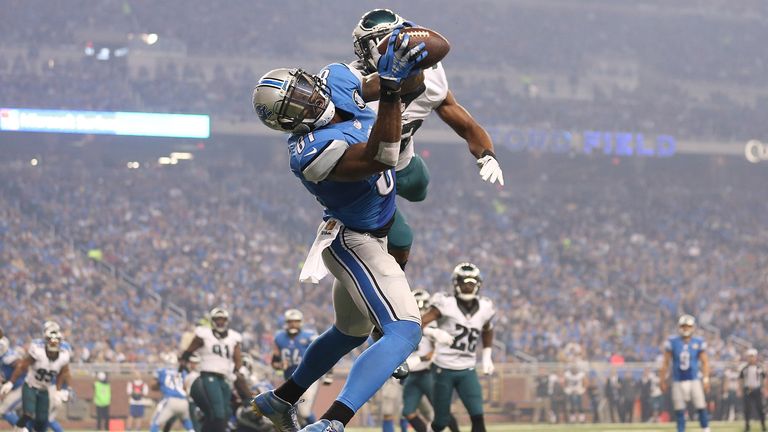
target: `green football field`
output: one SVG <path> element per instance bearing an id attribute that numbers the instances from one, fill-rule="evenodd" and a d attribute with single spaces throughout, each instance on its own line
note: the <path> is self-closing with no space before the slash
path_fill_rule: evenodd
<path id="1" fill-rule="evenodd" d="M 677 429 L 674 423 L 653 424 L 649 423 L 640 423 L 636 424 L 604 424 L 568 425 L 504 424 L 489 425 L 487 428 L 488 432 L 591 432 L 620 432 L 624 431 L 643 432 L 673 432 Z M 739 422 L 728 423 L 716 422 L 711 422 L 710 427 L 712 432 L 739 432 L 743 431 L 743 423 Z M 346 432 L 366 432 L 381 431 L 381 428 L 348 428 Z M 688 422 L 686 426 L 688 431 L 701 431 L 698 422 Z M 467 431 L 471 428 L 467 425 L 463 425 L 460 430 Z M 759 430 L 759 424 L 753 424 L 752 430 Z"/>
<path id="2" fill-rule="evenodd" d="M 570 425 L 560 424 L 556 425 L 516 424 L 494 424 L 487 427 L 488 432 L 621 432 L 625 431 L 638 432 L 674 432 L 676 428 L 674 423 L 653 424 L 649 423 L 638 423 L 636 424 L 602 424 Z M 721 422 L 710 422 L 711 432 L 743 432 L 743 422 L 725 423 Z M 362 428 L 354 427 L 346 429 L 346 432 L 379 432 L 382 428 Z M 701 430 L 697 422 L 688 422 L 687 430 L 693 432 Z M 470 425 L 460 425 L 461 430 L 465 432 L 470 430 Z M 759 423 L 754 423 L 752 430 L 759 430 Z M 72 431 L 76 432 L 87 432 L 85 431 Z"/>

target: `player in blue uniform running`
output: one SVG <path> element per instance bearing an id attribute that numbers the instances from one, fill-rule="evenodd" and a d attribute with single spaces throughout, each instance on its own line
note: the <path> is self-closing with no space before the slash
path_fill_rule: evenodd
<path id="1" fill-rule="evenodd" d="M 269 72 L 260 79 L 253 93 L 254 108 L 261 121 L 270 128 L 291 133 L 288 142 L 291 169 L 305 187 L 325 208 L 325 214 L 302 270 L 301 279 L 316 282 L 330 271 L 335 278 L 333 289 L 335 324 L 309 345 L 301 363 L 292 376 L 276 390 L 260 394 L 252 402 L 255 411 L 269 417 L 280 431 L 299 431 L 295 407 L 302 394 L 348 352 L 364 343 L 375 325 L 384 335 L 355 360 L 341 393 L 319 421 L 306 427 L 302 431 L 342 431 L 358 409 L 376 392 L 400 363 L 415 349 L 421 337 L 420 314 L 404 273 L 392 256 L 387 253 L 386 236 L 395 212 L 395 182 L 393 169 L 397 162 L 401 137 L 401 110 L 400 91 L 403 80 L 419 70 L 414 66 L 427 55 L 423 43 L 408 48 L 409 38 L 406 34 L 396 49 L 397 29 L 389 39 L 386 52 L 378 62 L 380 101 L 378 115 L 368 107 L 362 97 L 369 89 L 364 88 L 361 74 L 342 64 L 330 64 L 314 77 L 299 69 L 277 69 Z"/>
<path id="2" fill-rule="evenodd" d="M 153 390 L 159 390 L 162 394 L 162 399 L 158 404 L 152 418 L 150 426 L 150 432 L 159 432 L 162 427 L 170 420 L 175 417 L 181 419 L 184 429 L 188 432 L 194 432 L 194 427 L 189 412 L 189 405 L 187 397 L 187 393 L 184 387 L 184 381 L 187 374 L 186 369 L 180 372 L 175 368 L 163 368 L 158 370 L 155 375 L 156 381 L 152 386 Z"/>
<path id="3" fill-rule="evenodd" d="M 660 372 L 660 385 L 662 392 L 666 392 L 668 387 L 667 375 L 671 363 L 672 369 L 672 399 L 677 421 L 677 432 L 685 431 L 686 404 L 691 400 L 698 413 L 699 422 L 704 432 L 710 432 L 705 396 L 709 389 L 709 365 L 706 351 L 707 345 L 701 337 L 693 336 L 695 325 L 695 317 L 686 314 L 681 316 L 678 321 L 678 331 L 679 335 L 670 337 L 665 344 L 664 360 Z"/>
<path id="4" fill-rule="evenodd" d="M 274 345 L 272 359 L 272 365 L 274 369 L 283 371 L 283 375 L 286 380 L 291 377 L 302 360 L 305 352 L 311 342 L 319 336 L 314 332 L 302 329 L 303 316 L 302 312 L 296 309 L 289 309 L 284 313 L 285 323 L 285 328 L 277 333 L 274 338 Z M 304 402 L 298 406 L 298 415 L 308 423 L 316 423 L 316 418 L 312 411 L 312 407 L 318 391 L 318 383 L 314 382 L 304 394 Z"/>

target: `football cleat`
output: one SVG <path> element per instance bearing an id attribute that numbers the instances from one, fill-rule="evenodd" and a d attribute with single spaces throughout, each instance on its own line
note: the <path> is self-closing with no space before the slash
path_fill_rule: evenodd
<path id="1" fill-rule="evenodd" d="M 258 395 L 251 400 L 250 404 L 254 413 L 268 418 L 280 432 L 298 432 L 300 427 L 295 406 L 281 399 L 274 394 L 274 391 L 269 391 Z"/>
<path id="2" fill-rule="evenodd" d="M 401 380 L 405 379 L 409 374 L 410 372 L 408 364 L 405 361 L 398 366 L 392 374 L 391 376 L 394 378 Z"/>
<path id="3" fill-rule="evenodd" d="M 300 432 L 344 432 L 344 426 L 340 421 L 334 420 L 322 419 L 314 423 L 303 428 Z"/>

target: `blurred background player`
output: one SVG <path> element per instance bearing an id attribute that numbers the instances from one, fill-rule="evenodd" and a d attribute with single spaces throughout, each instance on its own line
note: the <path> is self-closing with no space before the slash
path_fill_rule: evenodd
<path id="1" fill-rule="evenodd" d="M 14 383 L 10 381 L 16 366 L 20 361 L 21 357 L 18 351 L 10 347 L 10 343 L 8 337 L 2 337 L 0 340 L 0 364 L 3 384 L 8 383 L 12 383 L 11 390 L 4 397 L 0 394 L 0 413 L 5 421 L 9 423 L 11 427 L 15 426 L 18 420 L 18 416 L 16 410 L 21 402 L 22 390 L 22 385 L 26 376 L 26 373 L 21 374 Z"/>
<path id="2" fill-rule="evenodd" d="M 402 391 L 403 405 L 402 414 L 412 426 L 416 432 L 427 432 L 427 426 L 434 418 L 434 412 L 432 408 L 434 380 L 431 367 L 435 349 L 435 343 L 432 337 L 422 337 L 418 348 L 407 360 L 410 372 L 408 376 L 404 378 Z M 422 289 L 418 289 L 413 292 L 420 311 L 425 314 L 429 309 L 430 294 Z M 458 427 L 455 418 L 451 414 L 448 426 L 452 432 L 458 432 Z M 437 322 L 433 322 L 428 325 L 432 329 L 437 328 Z"/>
<path id="3" fill-rule="evenodd" d="M 402 130 L 399 158 L 396 167 L 396 194 L 412 202 L 423 201 L 426 197 L 430 176 L 425 162 L 414 150 L 413 136 L 433 111 L 461 137 L 467 142 L 470 151 L 476 159 L 483 180 L 494 183 L 504 184 L 502 171 L 494 153 L 492 140 L 487 132 L 456 99 L 448 87 L 447 79 L 441 62 L 432 67 L 423 70 L 424 82 L 414 90 L 402 95 Z M 378 57 L 377 45 L 397 27 L 414 25 L 388 9 L 374 9 L 364 14 L 353 31 L 354 51 L 358 58 L 351 66 L 368 76 L 375 74 Z M 388 249 L 400 265 L 405 268 L 413 240 L 413 232 L 401 210 L 397 208 L 394 221 L 388 236 Z M 368 104 L 376 109 L 376 102 Z"/>
<path id="4" fill-rule="evenodd" d="M 155 381 L 152 386 L 153 390 L 159 390 L 162 395 L 162 399 L 158 404 L 153 415 L 150 425 L 150 432 L 159 432 L 173 417 L 181 419 L 184 429 L 188 432 L 195 431 L 191 420 L 190 413 L 189 404 L 187 400 L 187 393 L 184 386 L 184 382 L 188 372 L 187 370 L 179 371 L 177 368 L 170 366 L 173 362 L 166 361 L 169 366 L 157 370 L 155 374 Z"/>
<path id="5" fill-rule="evenodd" d="M 435 417 L 432 423 L 432 429 L 436 432 L 442 431 L 449 424 L 451 399 L 455 388 L 468 413 L 472 424 L 472 432 L 482 432 L 486 430 L 483 415 L 483 402 L 482 391 L 475 367 L 478 339 L 482 339 L 482 373 L 488 376 L 495 371 L 492 360 L 493 320 L 496 311 L 493 302 L 489 299 L 478 295 L 482 282 L 481 270 L 473 263 L 465 262 L 457 265 L 452 272 L 454 294 L 437 293 L 432 297 L 430 309 L 422 317 L 425 335 L 434 337 L 437 343 L 432 368 L 435 375 L 433 402 Z M 432 321 L 437 321 L 438 328 L 433 330 L 427 327 Z M 451 337 L 444 340 L 442 334 L 446 333 Z"/>
<path id="6" fill-rule="evenodd" d="M 96 430 L 109 430 L 111 399 L 111 384 L 109 380 L 109 376 L 103 370 L 96 373 L 96 379 L 93 384 L 93 401 L 96 411 L 96 420 L 97 418 Z"/>
<path id="7" fill-rule="evenodd" d="M 69 392 L 61 388 L 68 385 L 70 377 L 69 366 L 71 351 L 69 344 L 63 341 L 59 326 L 47 326 L 44 330 L 44 339 L 37 339 L 32 342 L 26 355 L 18 362 L 9 380 L 0 387 L 0 396 L 5 396 L 13 389 L 13 384 L 22 374 L 27 373 L 25 381 L 22 387 L 22 415 L 16 423 L 16 428 L 25 428 L 31 420 L 35 431 L 44 432 L 48 426 L 50 407 L 49 387 L 54 384 L 56 388 L 55 397 L 60 401 L 66 401 L 69 396 Z"/>
<path id="8" fill-rule="evenodd" d="M 274 338 L 274 345 L 271 363 L 273 368 L 283 372 L 284 379 L 289 379 L 293 374 L 300 363 L 308 346 L 318 335 L 314 332 L 302 329 L 303 317 L 302 312 L 296 309 L 289 309 L 284 314 L 285 328 L 277 333 Z M 307 423 L 315 423 L 316 419 L 312 409 L 318 390 L 318 383 L 316 380 L 303 395 L 304 402 L 297 406 L 298 415 Z"/>
<path id="9" fill-rule="evenodd" d="M 565 386 L 564 390 L 568 398 L 569 412 L 568 423 L 574 423 L 577 421 L 580 423 L 585 423 L 586 419 L 583 406 L 583 397 L 586 391 L 586 375 L 584 371 L 580 369 L 577 364 L 572 364 L 568 370 L 566 370 L 564 374 Z"/>
<path id="10" fill-rule="evenodd" d="M 231 388 L 228 382 L 230 374 L 235 373 L 235 386 L 244 386 L 244 380 L 240 372 L 242 365 L 241 343 L 242 338 L 239 332 L 229 329 L 229 312 L 221 307 L 215 307 L 210 313 L 211 327 L 199 326 L 195 329 L 195 336 L 180 357 L 180 369 L 186 369 L 191 356 L 198 351 L 201 359 L 199 366 L 200 376 L 193 384 L 191 390 L 191 396 L 204 415 L 202 427 L 202 432 L 218 432 L 226 429 L 231 412 L 230 406 Z"/>
<path id="11" fill-rule="evenodd" d="M 758 363 L 758 353 L 756 349 L 752 348 L 746 351 L 747 363 L 739 373 L 739 379 L 741 380 L 743 393 L 745 422 L 745 431 L 750 431 L 750 421 L 753 414 L 760 420 L 762 432 L 766 431 L 765 415 L 763 404 L 763 395 L 764 385 L 766 378 L 766 372 L 762 365 Z"/>
<path id="12" fill-rule="evenodd" d="M 419 312 L 404 273 L 386 249 L 386 239 L 395 211 L 393 168 L 397 162 L 401 130 L 401 87 L 404 80 L 418 71 L 414 66 L 428 55 L 422 43 L 410 48 L 408 34 L 395 49 L 398 33 L 397 29 L 388 40 L 386 52 L 378 61 L 380 104 L 378 115 L 366 106 L 360 95 L 365 93 L 362 76 L 345 65 L 332 63 L 314 77 L 299 69 L 274 69 L 261 78 L 253 93 L 254 108 L 261 121 L 272 129 L 291 133 L 288 143 L 291 169 L 307 190 L 323 204 L 325 216 L 302 269 L 300 280 L 317 282 L 330 271 L 335 278 L 333 291 L 335 323 L 311 344 L 294 374 L 274 391 L 260 394 L 253 401 L 254 410 L 269 417 L 280 430 L 295 431 L 298 427 L 294 406 L 308 387 L 329 371 L 342 357 L 365 342 L 375 325 L 384 335 L 355 360 L 341 393 L 319 421 L 302 429 L 306 431 L 343 431 L 344 427 L 416 347 L 421 337 Z"/>
<path id="13" fill-rule="evenodd" d="M 706 350 L 707 346 L 702 337 L 693 336 L 695 325 L 695 317 L 686 314 L 681 316 L 678 321 L 678 335 L 669 337 L 665 344 L 665 352 L 660 374 L 660 386 L 662 391 L 666 393 L 668 386 L 668 380 L 667 376 L 671 363 L 672 371 L 672 400 L 677 422 L 677 432 L 685 431 L 686 404 L 691 401 L 698 413 L 700 425 L 703 431 L 709 432 L 709 422 L 705 398 L 710 386 L 709 377 L 709 364 Z"/>
<path id="14" fill-rule="evenodd" d="M 147 396 L 149 391 L 149 386 L 142 380 L 140 372 L 135 371 L 133 380 L 129 381 L 126 385 L 126 391 L 129 398 L 129 415 L 126 428 L 129 432 L 133 430 L 138 431 L 142 429 L 143 420 L 145 408 L 144 400 Z"/>

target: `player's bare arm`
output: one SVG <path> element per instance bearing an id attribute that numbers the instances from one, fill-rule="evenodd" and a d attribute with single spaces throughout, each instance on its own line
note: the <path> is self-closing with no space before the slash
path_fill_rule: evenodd
<path id="1" fill-rule="evenodd" d="M 448 125 L 462 138 L 466 140 L 470 151 L 478 160 L 483 156 L 485 151 L 493 152 L 494 148 L 491 137 L 488 133 L 471 115 L 462 105 L 458 103 L 453 93 L 449 90 L 445 99 L 439 107 L 435 110 L 441 119 Z"/>
<path id="2" fill-rule="evenodd" d="M 710 389 L 710 374 L 708 356 L 704 350 L 699 353 L 699 359 L 701 363 L 702 382 L 705 393 L 708 393 Z"/>
<path id="3" fill-rule="evenodd" d="M 280 350 L 276 343 L 273 343 L 273 348 L 271 362 L 271 366 L 276 370 L 284 370 L 284 363 L 281 354 Z"/>
<path id="4" fill-rule="evenodd" d="M 432 306 L 422 316 L 422 329 L 432 322 L 437 320 L 442 317 L 441 312 L 436 308 Z"/>
<path id="5" fill-rule="evenodd" d="M 58 375 L 56 385 L 57 390 L 61 390 L 64 386 L 69 387 L 71 379 L 71 375 L 69 366 L 68 364 L 63 366 Z"/>
<path id="6" fill-rule="evenodd" d="M 252 396 L 246 380 L 240 370 L 242 366 L 242 354 L 241 347 L 238 342 L 235 346 L 233 355 L 235 379 L 234 384 L 236 390 L 238 395 L 242 400 L 246 400 Z"/>
<path id="7" fill-rule="evenodd" d="M 670 351 L 665 351 L 662 365 L 660 369 L 659 376 L 660 380 L 659 384 L 662 392 L 666 392 L 668 388 L 668 375 L 669 367 L 671 363 L 672 359 L 672 355 Z"/>
<path id="8" fill-rule="evenodd" d="M 187 364 L 192 354 L 204 345 L 204 341 L 198 336 L 195 336 L 192 340 L 189 345 L 186 349 L 181 355 L 179 359 L 179 366 L 180 370 L 187 368 Z"/>
<path id="9" fill-rule="evenodd" d="M 487 326 L 484 326 L 481 332 L 481 337 L 484 349 L 485 348 L 491 348 L 493 344 L 493 334 L 494 334 L 493 330 L 490 326 L 486 325 Z"/>
<path id="10" fill-rule="evenodd" d="M 11 376 L 8 381 L 12 383 L 14 382 L 22 375 L 27 371 L 29 367 L 33 365 L 35 361 L 32 357 L 27 354 L 23 359 L 18 362 Z"/>

